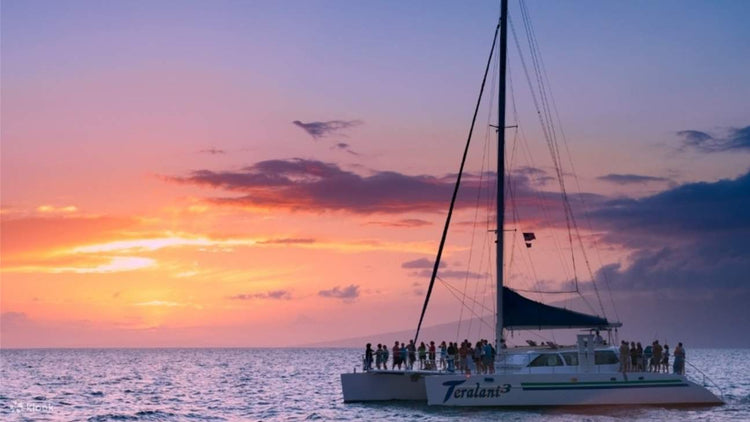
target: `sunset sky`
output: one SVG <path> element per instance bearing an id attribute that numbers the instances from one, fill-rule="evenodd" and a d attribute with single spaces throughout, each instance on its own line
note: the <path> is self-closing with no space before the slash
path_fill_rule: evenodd
<path id="1" fill-rule="evenodd" d="M 417 322 L 498 15 L 497 1 L 59 1 L 1 0 L 1 186 L 0 347 L 291 346 L 412 329 Z M 563 169 L 571 198 L 589 212 L 579 220 L 588 255 L 577 253 L 578 275 L 557 256 L 571 257 L 563 224 L 557 216 L 531 211 L 530 206 L 559 196 L 551 164 L 514 39 L 509 40 L 510 93 L 507 132 L 518 152 L 510 166 L 520 223 L 506 226 L 510 286 L 520 288 L 566 289 L 574 276 L 590 298 L 592 274 L 602 294 L 607 318 L 623 320 L 622 336 L 647 340 L 654 336 L 697 346 L 750 346 L 744 334 L 750 321 L 750 142 L 750 1 L 528 1 L 528 6 L 555 105 L 573 165 L 565 157 Z M 443 278 L 493 306 L 485 282 L 492 277 L 487 227 L 474 216 L 479 186 L 494 179 L 481 146 L 494 137 L 495 115 L 484 107 L 479 115 L 469 173 L 444 257 Z M 441 281 L 427 317 L 427 326 L 471 318 Z M 519 4 L 511 0 L 511 23 L 525 49 Z M 518 239 L 521 230 L 536 232 L 535 246 L 527 250 Z M 571 297 L 531 294 L 531 298 L 573 304 Z"/>

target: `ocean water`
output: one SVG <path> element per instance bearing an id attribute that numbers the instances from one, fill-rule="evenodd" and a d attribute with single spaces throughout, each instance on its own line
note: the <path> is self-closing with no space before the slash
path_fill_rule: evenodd
<path id="1" fill-rule="evenodd" d="M 558 421 L 640 420 L 727 421 L 750 420 L 750 350 L 728 350 L 722 349 L 688 350 L 688 360 L 699 368 L 719 386 L 726 402 L 724 406 L 696 408 L 625 407 L 535 409 L 470 409 L 431 407 L 415 403 L 344 404 L 342 400 L 339 374 L 360 365 L 361 350 L 352 349 L 38 349 L 36 350 L 0 350 L 0 420 L 101 421 L 141 421 L 374 420 L 425 421 L 461 420 Z"/>

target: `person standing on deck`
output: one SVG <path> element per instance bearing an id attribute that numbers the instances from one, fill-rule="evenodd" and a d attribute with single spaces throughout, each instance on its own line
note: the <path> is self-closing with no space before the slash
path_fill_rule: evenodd
<path id="1" fill-rule="evenodd" d="M 402 341 L 400 349 L 401 362 L 405 365 L 405 369 L 409 369 L 408 358 L 408 351 L 406 345 Z M 401 369 L 400 365 L 398 369 Z"/>
<path id="2" fill-rule="evenodd" d="M 451 373 L 455 371 L 456 348 L 453 342 L 449 342 L 449 344 L 447 348 L 447 370 Z"/>
<path id="3" fill-rule="evenodd" d="M 440 356 L 439 363 L 439 369 L 444 371 L 447 367 L 447 356 L 448 358 L 447 347 L 445 341 L 442 341 L 439 347 L 439 352 Z"/>
<path id="4" fill-rule="evenodd" d="M 627 343 L 624 339 L 621 343 L 619 350 L 620 354 L 620 371 L 624 373 L 628 371 L 629 365 L 629 351 Z"/>
<path id="5" fill-rule="evenodd" d="M 659 366 L 661 362 L 662 358 L 662 348 L 657 339 L 656 341 L 654 341 L 653 351 L 654 371 L 657 372 L 659 371 Z"/>
<path id="6" fill-rule="evenodd" d="M 633 371 L 637 371 L 638 369 L 637 356 L 637 350 L 635 342 L 631 342 L 630 345 L 629 353 L 630 359 L 630 370 Z"/>
<path id="7" fill-rule="evenodd" d="M 364 369 L 365 371 L 369 371 L 372 367 L 373 357 L 373 351 L 370 343 L 367 343 L 366 346 L 365 356 Z"/>
<path id="8" fill-rule="evenodd" d="M 400 371 L 401 368 L 402 360 L 403 359 L 401 359 L 399 343 L 400 342 L 396 341 L 392 349 L 393 355 L 392 371 L 397 365 Z"/>
<path id="9" fill-rule="evenodd" d="M 428 351 L 428 357 L 430 369 L 434 370 L 437 368 L 436 365 L 436 348 L 435 343 L 434 341 L 430 341 L 430 343 Z"/>
<path id="10" fill-rule="evenodd" d="M 413 369 L 414 364 L 416 360 L 416 345 L 415 345 L 413 340 L 409 340 L 411 341 L 407 347 L 408 355 L 408 365 L 407 369 Z"/>
<path id="11" fill-rule="evenodd" d="M 418 349 L 419 367 L 420 371 L 425 369 L 425 361 L 427 356 L 427 352 L 426 345 L 422 341 Z"/>
<path id="12" fill-rule="evenodd" d="M 684 365 L 685 359 L 685 351 L 683 346 L 680 341 L 674 351 L 674 357 L 673 372 L 676 374 L 684 375 L 685 371 Z"/>
<path id="13" fill-rule="evenodd" d="M 389 357 L 389 351 L 388 347 L 386 343 L 383 343 L 382 356 L 382 361 L 383 369 L 387 371 L 387 364 Z"/>

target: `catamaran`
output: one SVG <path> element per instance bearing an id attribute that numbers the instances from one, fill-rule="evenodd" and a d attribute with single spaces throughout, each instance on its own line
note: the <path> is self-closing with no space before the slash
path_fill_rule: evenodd
<path id="1" fill-rule="evenodd" d="M 643 368 L 628 372 L 610 335 L 609 345 L 598 336 L 599 331 L 611 332 L 622 324 L 603 317 L 581 313 L 531 300 L 504 285 L 503 261 L 504 251 L 503 231 L 505 214 L 505 114 L 508 8 L 508 0 L 502 0 L 500 15 L 485 73 L 486 80 L 497 41 L 499 45 L 499 91 L 497 131 L 498 140 L 495 244 L 496 280 L 495 350 L 497 354 L 492 371 L 477 374 L 432 369 L 426 370 L 394 370 L 366 368 L 361 372 L 346 373 L 341 375 L 344 402 L 407 400 L 423 401 L 430 405 L 453 406 L 557 406 L 606 405 L 715 405 L 724 403 L 701 382 L 693 381 L 682 373 L 652 372 Z M 540 347 L 505 348 L 504 330 L 551 329 L 571 329 L 585 329 L 589 331 L 578 335 L 576 344 L 567 348 L 551 344 Z M 465 150 L 437 255 L 414 342 L 416 342 L 438 270 L 466 158 Z"/>

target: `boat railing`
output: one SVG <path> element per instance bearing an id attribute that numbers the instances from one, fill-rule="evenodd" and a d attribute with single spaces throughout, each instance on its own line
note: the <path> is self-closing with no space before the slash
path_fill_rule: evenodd
<path id="1" fill-rule="evenodd" d="M 690 366 L 691 369 L 698 373 L 696 374 L 688 375 L 686 372 L 685 376 L 691 379 L 695 382 L 702 385 L 704 387 L 711 387 L 716 389 L 719 393 L 723 401 L 724 394 L 723 389 L 706 374 L 697 367 L 688 361 L 684 360 L 685 363 Z M 699 375 L 700 377 L 696 376 Z"/>

